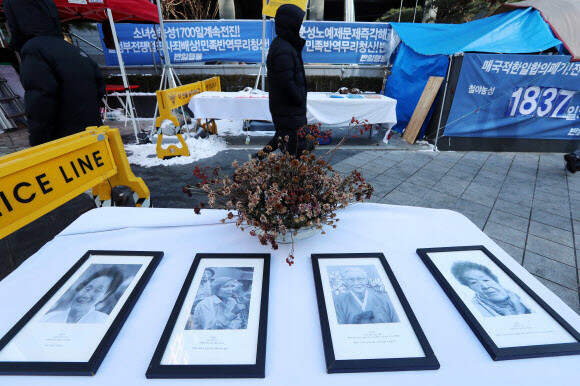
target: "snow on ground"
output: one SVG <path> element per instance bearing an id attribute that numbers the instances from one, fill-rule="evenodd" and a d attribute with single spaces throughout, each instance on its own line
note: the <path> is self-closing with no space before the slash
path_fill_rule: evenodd
<path id="1" fill-rule="evenodd" d="M 229 120 L 225 119 L 223 120 L 216 120 L 217 125 L 218 129 L 218 136 L 245 136 L 249 135 L 250 137 L 255 136 L 266 136 L 270 137 L 274 135 L 275 131 L 248 131 L 250 132 L 243 131 L 243 120 Z"/>
<path id="2" fill-rule="evenodd" d="M 418 149 L 418 151 L 437 151 L 437 150 L 434 145 L 425 140 L 418 140 L 414 143 L 421 146 L 427 146 L 427 148 L 423 149 Z"/>
<path id="3" fill-rule="evenodd" d="M 210 136 L 204 139 L 200 138 L 190 138 L 186 139 L 190 155 L 186 157 L 181 156 L 163 160 L 157 157 L 156 150 L 156 139 L 153 144 L 138 145 L 134 144 L 130 145 L 124 145 L 127 152 L 129 163 L 145 167 L 151 167 L 164 165 L 168 166 L 189 164 L 200 160 L 214 156 L 220 152 L 227 149 L 226 139 L 214 136 Z M 163 148 L 167 148 L 168 144 L 176 144 L 179 148 L 181 145 L 173 137 L 163 141 Z"/>

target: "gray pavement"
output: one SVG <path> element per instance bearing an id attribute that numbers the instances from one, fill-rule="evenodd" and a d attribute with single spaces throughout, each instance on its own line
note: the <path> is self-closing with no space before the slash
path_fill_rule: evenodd
<path id="1" fill-rule="evenodd" d="M 565 171 L 562 154 L 459 152 L 361 150 L 340 150 L 333 160 L 334 169 L 344 174 L 358 168 L 375 188 L 375 196 L 369 201 L 388 204 L 450 209 L 462 213 L 481 229 L 510 255 L 576 311 L 580 314 L 579 276 L 580 258 L 580 202 L 574 199 L 580 197 L 580 173 L 573 175 Z M 242 161 L 247 160 L 248 150 L 229 150 L 191 165 L 149 168 L 133 167 L 134 174 L 144 178 L 151 191 L 154 205 L 158 207 L 178 207 L 191 208 L 204 197 L 187 197 L 180 191 L 183 185 L 195 182 L 192 172 L 194 166 L 219 166 L 231 173 L 231 162 L 235 159 Z"/>
<path id="2" fill-rule="evenodd" d="M 463 213 L 510 255 L 576 311 L 580 314 L 579 276 L 580 260 L 580 183 L 580 174 L 571 174 L 565 171 L 562 154 L 464 152 L 432 152 L 421 146 L 402 151 L 392 146 L 377 146 L 372 150 L 357 149 L 353 147 L 338 152 L 332 163 L 337 171 L 346 173 L 358 168 L 376 189 L 371 202 L 449 209 Z M 189 198 L 182 192 L 182 186 L 195 182 L 192 172 L 195 166 L 220 166 L 226 172 L 233 172 L 230 165 L 233 160 L 245 161 L 254 150 L 239 146 L 193 164 L 147 168 L 132 165 L 134 175 L 143 177 L 151 192 L 153 205 L 157 207 L 191 208 L 204 197 Z M 0 240 L 0 255 L 10 256 L 9 260 L 0 258 L 0 279 L 7 274 L 79 215 L 91 208 L 79 201 L 67 211 L 66 221 L 53 213 L 50 232 L 38 226 L 47 219 L 42 218 L 13 235 Z M 0 149 L 10 152 L 22 147 L 26 137 L 21 131 L 0 138 Z M 56 219 L 60 219 L 58 226 L 54 226 Z"/>

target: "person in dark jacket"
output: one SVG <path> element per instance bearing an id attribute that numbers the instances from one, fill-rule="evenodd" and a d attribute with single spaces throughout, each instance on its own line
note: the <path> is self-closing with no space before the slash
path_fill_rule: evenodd
<path id="1" fill-rule="evenodd" d="M 25 92 L 25 108 L 28 126 L 30 145 L 34 146 L 82 131 L 87 127 L 101 125 L 100 102 L 105 93 L 105 82 L 97 64 L 80 49 L 64 40 L 56 6 L 53 0 L 3 0 L 3 6 L 11 36 L 10 47 L 21 54 L 21 79 Z"/>
<path id="2" fill-rule="evenodd" d="M 307 89 L 305 72 L 301 53 L 306 41 L 300 37 L 299 33 L 305 14 L 298 6 L 291 4 L 285 4 L 278 8 L 275 18 L 276 37 L 270 46 L 266 64 L 268 73 L 269 87 L 269 106 L 276 132 L 275 136 L 268 143 L 272 150 L 264 148 L 265 153 L 278 149 L 280 142 L 287 152 L 299 156 L 302 150 L 298 140 L 298 130 L 307 124 L 306 111 Z M 284 142 L 287 135 L 288 143 Z"/>

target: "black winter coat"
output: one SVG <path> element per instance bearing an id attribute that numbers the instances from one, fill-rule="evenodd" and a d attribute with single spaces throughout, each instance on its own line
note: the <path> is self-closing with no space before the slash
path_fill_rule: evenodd
<path id="1" fill-rule="evenodd" d="M 105 84 L 104 79 L 96 63 L 77 47 L 63 40 L 56 8 L 53 0 L 4 0 L 3 5 L 12 36 L 11 47 L 21 52 L 21 79 L 25 92 L 25 109 L 28 122 L 29 139 L 31 147 L 82 131 L 87 127 L 101 125 L 100 102 L 105 93 Z"/>
<path id="2" fill-rule="evenodd" d="M 304 39 L 300 39 L 299 32 L 305 13 L 298 6 L 288 4 L 280 7 L 277 11 L 275 19 L 276 37 L 270 46 L 267 58 L 267 64 L 269 87 L 269 107 L 276 129 L 296 130 L 307 124 L 306 113 L 307 89 L 305 72 L 301 52 L 305 43 Z"/>

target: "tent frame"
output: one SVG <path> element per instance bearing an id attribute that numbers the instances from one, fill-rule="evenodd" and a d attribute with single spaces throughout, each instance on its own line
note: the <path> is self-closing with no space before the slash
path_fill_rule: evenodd
<path id="1" fill-rule="evenodd" d="M 127 108 L 130 114 L 130 118 L 134 129 L 134 132 L 137 143 L 139 143 L 139 131 L 137 126 L 131 93 L 129 86 L 124 63 L 120 49 L 119 42 L 115 26 L 111 9 L 107 8 L 107 13 L 111 27 L 115 47 L 120 69 L 127 100 Z"/>
<path id="2" fill-rule="evenodd" d="M 434 145 L 434 150 L 437 151 L 437 146 L 440 134 L 442 117 L 443 115 L 443 105 L 445 102 L 445 100 L 449 83 L 449 79 L 453 60 L 453 55 L 449 55 L 449 63 L 447 72 L 445 80 L 445 85 L 443 95 L 443 102 L 439 116 L 438 124 L 435 142 Z"/>
<path id="3" fill-rule="evenodd" d="M 136 142 L 140 144 L 139 135 L 139 130 L 136 123 L 134 105 L 129 86 L 125 67 L 120 50 L 119 40 L 116 31 L 115 22 L 111 8 L 104 8 L 107 18 L 110 23 L 121 74 L 127 100 L 127 106 L 130 113 L 130 117 L 134 130 Z M 78 19 L 83 19 L 96 22 L 102 22 L 103 20 L 102 16 L 96 16 L 101 14 L 103 8 L 88 10 L 85 12 L 79 12 L 72 8 L 66 7 L 59 7 L 59 14 L 63 13 L 67 14 L 64 18 L 60 19 L 60 23 Z M 117 18 L 116 22 L 120 22 L 131 19 L 136 16 L 134 15 L 123 11 L 115 10 L 116 14 L 124 15 Z M 160 23 L 162 23 L 160 0 L 157 0 Z M 165 42 L 164 32 L 162 29 L 162 37 Z"/>
<path id="4" fill-rule="evenodd" d="M 160 90 L 181 86 L 182 84 L 173 67 L 169 54 L 164 26 L 164 21 L 162 15 L 161 0 L 157 0 L 157 5 L 159 17 L 160 32 L 162 44 L 163 56 L 162 60 L 163 62 L 163 67 L 159 89 Z M 159 105 L 156 101 L 155 111 L 152 124 L 152 128 L 150 132 L 149 138 L 152 142 L 154 136 L 157 132 L 156 127 L 156 118 L 159 111 Z M 186 115 L 182 105 L 181 112 L 185 120 Z"/>

